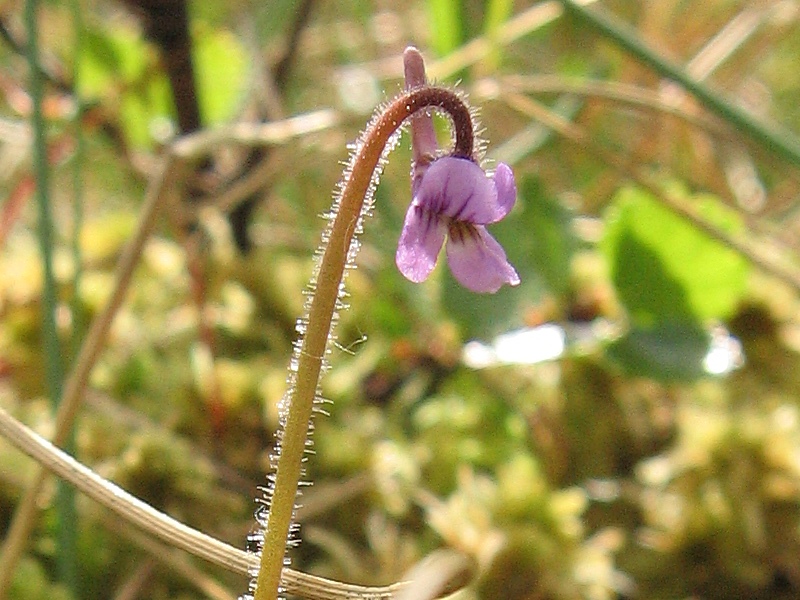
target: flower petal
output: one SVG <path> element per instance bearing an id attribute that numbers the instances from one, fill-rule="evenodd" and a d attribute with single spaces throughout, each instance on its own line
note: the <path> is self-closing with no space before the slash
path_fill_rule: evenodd
<path id="1" fill-rule="evenodd" d="M 498 242 L 481 226 L 462 227 L 451 229 L 446 248 L 448 263 L 453 274 L 460 284 L 474 292 L 485 293 L 495 293 L 504 284 L 515 286 L 520 283 L 520 278 L 514 268 L 507 260 L 505 252 Z"/>
<path id="2" fill-rule="evenodd" d="M 515 204 L 517 193 L 514 175 L 510 167 L 504 163 L 498 163 L 493 177 L 497 192 L 497 203 L 500 210 L 500 216 L 492 222 L 498 221 L 506 216 L 511 210 Z"/>
<path id="3" fill-rule="evenodd" d="M 420 205 L 432 211 L 446 215 L 457 221 L 481 225 L 496 222 L 505 216 L 510 209 L 508 203 L 511 193 L 515 198 L 513 175 L 509 171 L 501 170 L 501 182 L 503 186 L 503 205 L 498 203 L 498 190 L 494 180 L 490 179 L 478 165 L 469 159 L 447 156 L 435 160 L 427 169 L 415 196 L 415 201 Z"/>
<path id="4" fill-rule="evenodd" d="M 400 237 L 396 254 L 396 263 L 398 268 L 405 277 L 413 282 L 418 283 L 427 279 L 435 265 L 446 235 L 446 225 L 436 214 L 426 210 L 416 204 L 412 203 L 407 212 L 403 228 Z"/>

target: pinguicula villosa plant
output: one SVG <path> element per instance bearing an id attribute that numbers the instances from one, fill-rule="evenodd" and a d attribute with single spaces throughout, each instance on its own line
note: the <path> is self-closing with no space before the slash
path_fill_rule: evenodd
<path id="1" fill-rule="evenodd" d="M 484 228 L 508 215 L 517 197 L 512 170 L 502 162 L 490 176 L 479 166 L 473 114 L 461 93 L 427 83 L 422 56 L 414 47 L 404 51 L 406 90 L 379 110 L 353 148 L 352 155 L 337 191 L 307 293 L 306 316 L 298 321 L 298 338 L 290 365 L 287 390 L 280 404 L 280 424 L 274 460 L 275 470 L 257 516 L 264 531 L 257 537 L 261 547 L 260 568 L 250 587 L 254 600 L 275 600 L 281 595 L 280 576 L 286 561 L 286 549 L 296 539 L 293 527 L 298 492 L 313 425 L 313 415 L 322 403 L 319 386 L 320 376 L 326 369 L 338 311 L 346 307 L 344 281 L 347 271 L 354 266 L 364 219 L 372 211 L 374 191 L 389 152 L 396 144 L 401 126 L 410 119 L 413 152 L 412 199 L 398 243 L 396 263 L 403 276 L 417 283 L 429 277 L 444 242 L 450 270 L 462 285 L 475 292 L 496 292 L 503 284 L 516 285 L 521 281 L 498 242 Z M 431 111 L 446 113 L 452 124 L 454 143 L 452 151 L 438 149 Z"/>

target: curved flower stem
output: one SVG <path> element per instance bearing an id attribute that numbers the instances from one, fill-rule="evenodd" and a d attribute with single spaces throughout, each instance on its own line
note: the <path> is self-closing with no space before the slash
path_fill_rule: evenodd
<path id="1" fill-rule="evenodd" d="M 340 194 L 334 204 L 335 217 L 323 236 L 323 254 L 311 283 L 316 289 L 310 299 L 307 321 L 307 333 L 294 353 L 293 364 L 297 365 L 296 374 L 284 400 L 283 429 L 279 436 L 280 447 L 255 592 L 255 600 L 277 600 L 287 543 L 291 526 L 314 405 L 318 397 L 318 385 L 329 343 L 334 316 L 341 297 L 341 288 L 345 267 L 352 262 L 356 246 L 355 235 L 359 232 L 362 218 L 369 206 L 365 202 L 377 181 L 382 161 L 392 138 L 406 119 L 418 111 L 431 108 L 438 109 L 450 115 L 455 133 L 454 156 L 472 157 L 474 145 L 473 123 L 468 107 L 457 93 L 444 88 L 423 86 L 404 92 L 380 112 L 360 139 L 345 175 Z"/>

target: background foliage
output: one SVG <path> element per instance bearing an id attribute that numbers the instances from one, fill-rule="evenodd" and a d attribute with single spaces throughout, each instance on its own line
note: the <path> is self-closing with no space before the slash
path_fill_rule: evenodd
<path id="1" fill-rule="evenodd" d="M 375 107 L 400 88 L 402 49 L 410 42 L 423 49 L 435 79 L 460 85 L 480 109 L 490 158 L 513 164 L 520 192 L 516 211 L 493 229 L 522 277 L 522 285 L 485 298 L 460 289 L 442 267 L 422 286 L 411 285 L 395 270 L 392 257 L 409 196 L 409 142 L 404 136 L 382 178 L 339 330 L 339 346 L 323 386 L 330 415 L 317 420 L 301 519 L 303 543 L 293 551 L 294 567 L 341 580 L 371 584 L 392 582 L 437 546 L 453 546 L 475 559 L 477 578 L 457 599 L 794 598 L 800 595 L 800 391 L 797 237 L 798 164 L 641 62 L 603 29 L 552 1 L 313 2 L 295 47 L 290 32 L 302 9 L 300 2 L 192 2 L 190 23 L 200 112 L 204 126 L 298 115 L 325 108 L 335 109 L 335 124 L 269 147 L 267 172 L 250 228 L 252 250 L 238 251 L 222 206 L 196 198 L 219 198 L 253 155 L 234 143 L 214 146 L 215 174 L 187 177 L 183 197 L 166 207 L 138 262 L 132 286 L 107 336 L 75 429 L 74 452 L 79 459 L 153 505 L 240 548 L 254 525 L 252 499 L 263 484 L 295 328 L 323 221 L 347 149 Z M 163 55 L 146 35 L 146 21 L 118 2 L 94 0 L 74 4 L 45 2 L 37 14 L 45 82 L 44 95 L 60 350 L 68 369 L 80 339 L 115 287 L 114 265 L 136 225 L 145 188 L 178 126 Z M 793 141 L 799 132 L 800 3 L 794 0 L 683 2 L 591 2 L 591 10 L 619 19 L 664 60 Z M 33 192 L 29 83 L 21 2 L 0 5 L 7 44 L 0 46 L 0 190 L 3 196 L 0 260 L 0 405 L 46 436 L 53 430 L 42 347 L 43 282 Z M 247 589 L 244 580 L 156 547 L 78 496 L 77 534 L 70 547 L 57 540 L 60 506 L 49 487 L 27 553 L 16 571 L 10 598 L 231 598 Z M 0 442 L 0 531 L 6 530 L 32 472 L 32 462 Z M 76 564 L 73 582 L 59 583 L 58 565 L 66 552 Z M 290 49 L 295 58 L 279 86 L 276 65 Z"/>

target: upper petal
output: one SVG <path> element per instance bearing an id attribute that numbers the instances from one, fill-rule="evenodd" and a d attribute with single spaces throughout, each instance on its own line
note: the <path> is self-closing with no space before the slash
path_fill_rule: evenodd
<path id="1" fill-rule="evenodd" d="M 439 216 L 417 205 L 412 203 L 407 212 L 403 228 L 398 243 L 396 255 L 396 263 L 398 268 L 405 277 L 413 282 L 418 283 L 425 280 L 434 268 L 446 234 L 446 226 Z"/>
<path id="2" fill-rule="evenodd" d="M 513 204 L 516 195 L 512 172 L 505 164 L 500 172 L 500 179 L 503 205 L 498 200 L 498 187 L 494 179 L 490 179 L 474 161 L 464 158 L 446 156 L 435 160 L 426 171 L 415 196 L 416 202 L 432 211 L 443 214 L 457 221 L 483 225 L 503 219 Z"/>
<path id="3" fill-rule="evenodd" d="M 452 229 L 446 248 L 448 263 L 453 274 L 460 284 L 474 292 L 485 293 L 495 293 L 505 284 L 514 286 L 520 283 L 519 275 L 507 260 L 505 252 L 498 242 L 481 225 Z"/>

